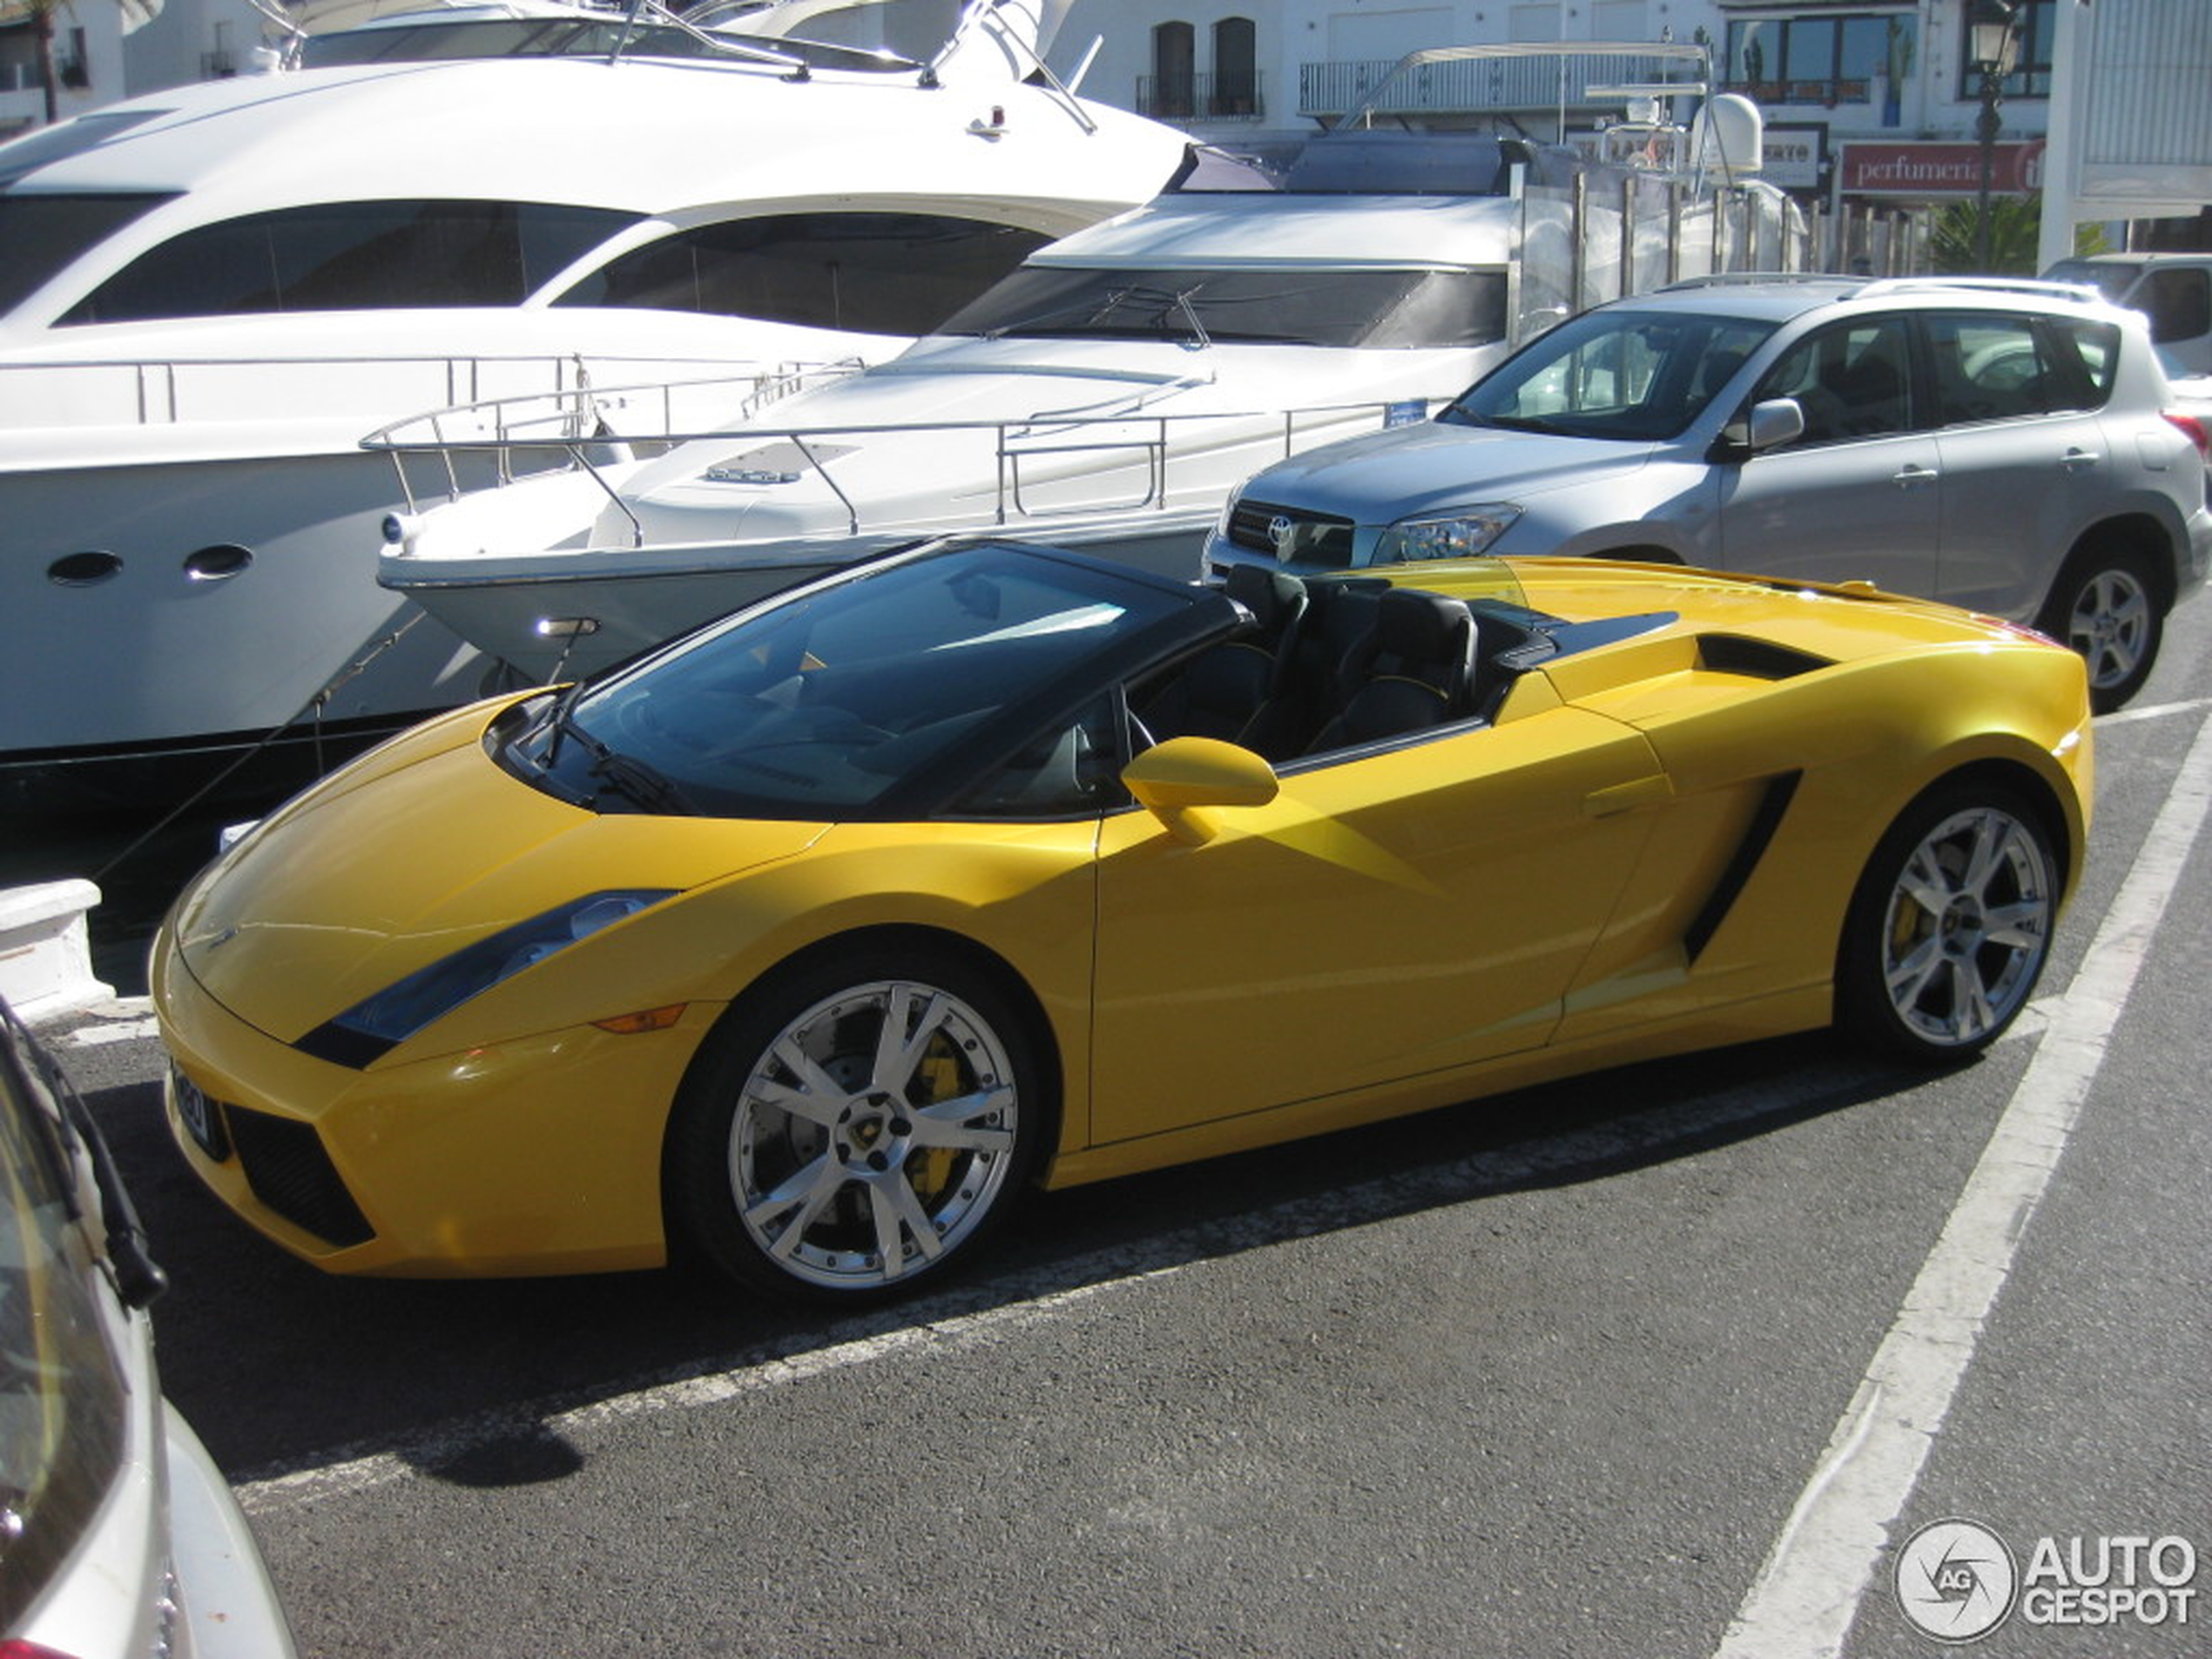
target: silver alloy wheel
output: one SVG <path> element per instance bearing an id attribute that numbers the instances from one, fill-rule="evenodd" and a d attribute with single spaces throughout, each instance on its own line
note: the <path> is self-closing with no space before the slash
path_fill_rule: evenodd
<path id="1" fill-rule="evenodd" d="M 2098 570 L 2080 585 L 2065 623 L 2065 642 L 2086 659 L 2092 690 L 2109 690 L 2128 681 L 2141 664 L 2151 641 L 2155 614 L 2151 595 L 2136 572 L 2126 567 L 2109 567 Z"/>
<path id="2" fill-rule="evenodd" d="M 1882 936 L 1881 973 L 1895 1015 L 1919 1039 L 1933 1046 L 1963 1048 L 1978 1044 L 2013 1015 L 2033 986 L 2048 944 L 2056 905 L 2052 870 L 2041 841 L 2011 813 L 1991 806 L 1952 813 L 1936 824 L 1907 857 L 1886 903 Z"/>
<path id="3" fill-rule="evenodd" d="M 743 1227 L 770 1261 L 802 1281 L 828 1288 L 855 1291 L 891 1285 L 959 1245 L 991 1212 L 1013 1165 L 1020 1109 L 1011 1059 L 1000 1036 L 973 1007 L 944 989 L 912 980 L 882 980 L 854 986 L 816 1002 L 789 1022 L 752 1065 L 730 1127 L 729 1185 Z"/>

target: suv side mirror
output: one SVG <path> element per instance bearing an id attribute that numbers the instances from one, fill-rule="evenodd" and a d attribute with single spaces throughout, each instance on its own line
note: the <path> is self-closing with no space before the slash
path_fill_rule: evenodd
<path id="1" fill-rule="evenodd" d="M 1751 406 L 1748 416 L 1731 421 L 1720 430 L 1715 459 L 1739 461 L 1797 439 L 1804 434 L 1806 424 L 1803 408 L 1795 398 L 1781 397 L 1765 400 Z"/>

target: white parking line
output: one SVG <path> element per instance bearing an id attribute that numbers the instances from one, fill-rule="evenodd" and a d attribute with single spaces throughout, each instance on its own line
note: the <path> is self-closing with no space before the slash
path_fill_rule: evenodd
<path id="1" fill-rule="evenodd" d="M 523 1427 L 561 1440 L 660 1411 L 696 1408 L 921 1349 L 963 1348 L 1019 1325 L 1047 1318 L 1103 1291 L 1159 1279 L 1179 1270 L 1168 1267 L 925 1324 L 905 1325 L 786 1358 L 777 1358 L 720 1372 L 679 1379 L 548 1415 L 526 1408 L 478 1416 L 408 1439 L 398 1450 L 380 1452 L 265 1478 L 243 1480 L 233 1486 L 241 1505 L 249 1514 L 263 1514 L 297 1503 L 364 1491 L 448 1464 L 469 1451 Z"/>
<path id="2" fill-rule="evenodd" d="M 1880 1072 L 1845 1062 L 1806 1069 L 1794 1088 L 1778 1092 L 1771 1077 L 1756 1076 L 1732 1089 L 1704 1091 L 1561 1133 L 1549 1134 L 1280 1202 L 1258 1210 L 1148 1236 L 1131 1250 L 1114 1246 L 1039 1271 L 1039 1278 L 1073 1286 L 1022 1298 L 1017 1285 L 978 1292 L 1007 1298 L 975 1312 L 912 1325 L 895 1310 L 878 1315 L 883 1327 L 793 1355 L 761 1359 L 641 1386 L 582 1406 L 547 1401 L 521 1402 L 435 1425 L 378 1448 L 326 1448 L 274 1468 L 241 1474 L 234 1484 L 243 1506 L 253 1514 L 365 1490 L 437 1470 L 473 1450 L 523 1433 L 576 1434 L 659 1412 L 717 1404 L 763 1389 L 953 1344 L 968 1345 L 1052 1316 L 1102 1294 L 1150 1286 L 1211 1258 L 1268 1246 L 1393 1213 L 1423 1210 L 1585 1169 L 1663 1156 L 1777 1112 L 1797 1112 L 1831 1097 L 1849 1097 Z"/>
<path id="3" fill-rule="evenodd" d="M 2047 1187 L 2148 950 L 2152 936 L 2212 807 L 2212 722 L 2201 727 L 2168 797 L 2066 994 L 2047 1004 L 2047 1029 L 1952 1212 L 1716 1655 L 1716 1659 L 1814 1659 L 1838 1655 L 1895 1522 L 1911 1497 L 2037 1204 Z"/>
<path id="4" fill-rule="evenodd" d="M 2100 728 L 2145 720 L 2198 712 L 2212 707 L 2212 698 L 2198 698 L 2163 705 L 2131 706 L 2121 711 L 2096 717 L 2094 724 Z"/>

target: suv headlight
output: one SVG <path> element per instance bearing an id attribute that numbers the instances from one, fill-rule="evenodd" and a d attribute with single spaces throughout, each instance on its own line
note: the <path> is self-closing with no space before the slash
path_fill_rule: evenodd
<path id="1" fill-rule="evenodd" d="M 1512 502 L 1479 503 L 1438 516 L 1399 521 L 1382 531 L 1372 556 L 1376 564 L 1467 557 L 1484 554 L 1521 515 L 1523 508 Z"/>

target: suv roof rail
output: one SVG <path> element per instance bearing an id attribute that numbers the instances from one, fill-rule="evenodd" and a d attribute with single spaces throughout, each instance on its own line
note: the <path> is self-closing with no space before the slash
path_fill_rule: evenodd
<path id="1" fill-rule="evenodd" d="M 2019 277 L 1956 275 L 1919 275 L 1872 280 L 1859 292 L 1866 295 L 1965 289 L 1976 292 L 2019 293 L 2037 297 L 2078 300 L 2103 300 L 2093 284 Z"/>
<path id="2" fill-rule="evenodd" d="M 1842 273 L 1798 271 L 1783 272 L 1758 272 L 1753 271 L 1710 273 L 1679 279 L 1663 285 L 1660 292 L 1730 286 L 1831 283 L 1863 283 L 1868 279 Z"/>
<path id="3" fill-rule="evenodd" d="M 1875 297 L 1899 293 L 1960 291 L 2019 293 L 2040 298 L 2107 303 L 2094 284 L 2023 277 L 1925 274 L 1880 278 L 1842 273 L 1800 272 L 1734 272 L 1683 278 L 1664 285 L 1661 292 L 1723 287 L 1838 284 L 1851 287 L 1851 297 Z"/>

